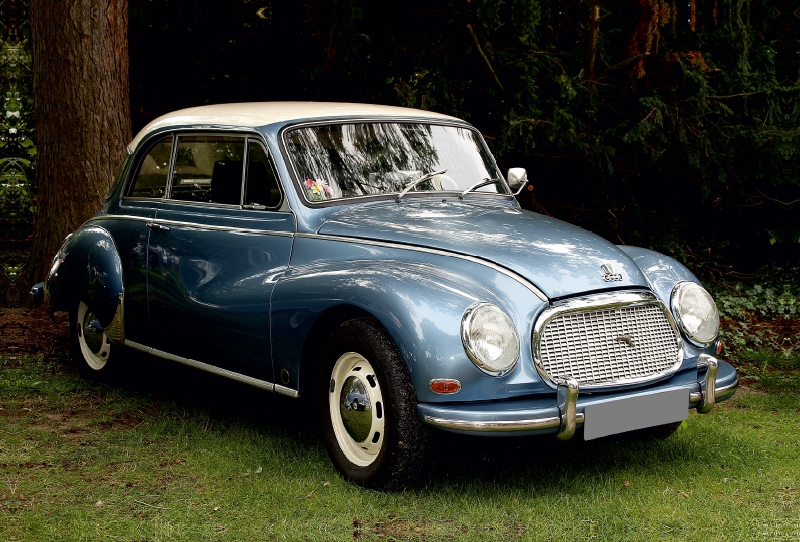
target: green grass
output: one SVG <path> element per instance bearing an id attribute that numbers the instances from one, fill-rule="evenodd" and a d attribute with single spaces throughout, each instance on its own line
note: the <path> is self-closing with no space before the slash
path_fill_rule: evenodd
<path id="1" fill-rule="evenodd" d="M 507 439 L 452 437 L 440 433 L 434 441 L 430 467 L 415 490 L 395 495 L 360 489 L 341 480 L 329 461 L 311 414 L 298 403 L 158 360 L 135 357 L 112 385 L 87 383 L 60 359 L 0 360 L 0 540 L 66 540 L 442 540 L 531 539 L 554 540 L 755 540 L 800 539 L 800 402 L 796 392 L 744 392 L 706 416 L 693 414 L 667 441 L 641 442 L 625 439 L 561 443 L 550 437 Z"/>

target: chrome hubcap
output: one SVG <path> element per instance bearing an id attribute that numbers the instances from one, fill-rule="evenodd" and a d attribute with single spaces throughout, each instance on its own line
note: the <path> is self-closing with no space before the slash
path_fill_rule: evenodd
<path id="1" fill-rule="evenodd" d="M 345 382 L 342 388 L 340 399 L 340 413 L 344 427 L 347 432 L 354 441 L 359 442 L 365 441 L 370 435 L 372 416 L 372 409 L 365 385 L 357 376 L 349 376 Z"/>
<path id="2" fill-rule="evenodd" d="M 376 460 L 381 449 L 385 435 L 385 416 L 382 393 L 374 370 L 369 361 L 357 353 L 349 352 L 342 355 L 336 362 L 332 371 L 329 393 L 329 409 L 333 430 L 341 451 L 350 462 L 361 467 L 368 466 Z"/>
<path id="3" fill-rule="evenodd" d="M 78 341 L 82 356 L 90 368 L 97 370 L 101 370 L 107 363 L 111 347 L 110 342 L 104 332 L 102 327 L 96 317 L 84 302 L 80 302 L 78 309 L 77 317 Z"/>
<path id="4" fill-rule="evenodd" d="M 96 317 L 92 312 L 87 310 L 83 320 L 82 328 L 82 332 L 84 340 L 92 352 L 96 354 L 100 352 L 103 344 L 103 329 Z"/>

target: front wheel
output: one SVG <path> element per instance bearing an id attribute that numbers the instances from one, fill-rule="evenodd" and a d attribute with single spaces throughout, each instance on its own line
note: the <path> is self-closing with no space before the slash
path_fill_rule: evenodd
<path id="1" fill-rule="evenodd" d="M 402 490 L 413 482 L 422 468 L 427 450 L 427 430 L 418 418 L 416 397 L 411 381 L 400 353 L 385 329 L 372 319 L 360 318 L 344 322 L 332 335 L 323 355 L 318 381 L 317 401 L 328 451 L 333 463 L 343 477 L 356 484 L 386 490 Z"/>
<path id="2" fill-rule="evenodd" d="M 70 315 L 70 322 L 73 357 L 84 375 L 93 378 L 108 374 L 109 361 L 116 352 L 95 315 L 85 302 L 79 301 Z"/>

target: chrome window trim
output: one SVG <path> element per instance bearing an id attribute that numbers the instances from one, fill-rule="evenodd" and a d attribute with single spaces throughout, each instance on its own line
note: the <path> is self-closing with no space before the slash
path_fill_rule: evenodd
<path id="1" fill-rule="evenodd" d="M 139 143 L 133 157 L 133 166 L 128 173 L 128 178 L 123 181 L 124 184 L 120 200 L 133 201 L 159 201 L 163 203 L 174 203 L 236 209 L 258 212 L 269 211 L 282 212 L 291 210 L 275 164 L 275 160 L 261 133 L 254 128 L 221 126 L 217 127 L 203 126 L 185 127 L 166 128 L 150 135 Z M 222 135 L 226 137 L 242 137 L 244 141 L 244 151 L 242 177 L 242 187 L 240 191 L 240 205 L 171 199 L 173 179 L 179 138 L 187 135 L 192 136 L 215 135 Z M 248 155 L 248 145 L 251 140 L 260 145 L 269 159 L 281 193 L 281 199 L 279 205 L 263 209 L 245 209 L 243 203 Z M 132 188 L 136 175 L 146 154 L 142 149 L 150 149 L 152 140 L 159 140 L 164 138 L 167 133 L 172 139 L 172 148 L 164 195 L 160 198 L 134 197 L 128 195 Z"/>
<path id="2" fill-rule="evenodd" d="M 353 243 L 390 248 L 409 250 L 424 253 L 457 258 L 484 266 L 492 269 L 514 280 L 524 286 L 542 301 L 547 302 L 548 298 L 544 293 L 522 276 L 506 268 L 487 260 L 454 252 L 415 245 L 372 240 L 355 237 L 347 237 L 319 234 L 302 233 L 298 232 L 294 237 L 322 240 L 329 240 L 339 242 Z"/>
<path id="3" fill-rule="evenodd" d="M 352 124 L 369 122 L 376 123 L 402 123 L 429 124 L 443 126 L 450 126 L 469 129 L 478 135 L 493 164 L 499 173 L 504 187 L 508 190 L 508 194 L 486 193 L 473 193 L 482 198 L 487 197 L 509 201 L 515 201 L 513 193 L 502 173 L 481 132 L 475 127 L 464 121 L 442 119 L 442 120 L 420 117 L 398 117 L 388 116 L 385 117 L 328 118 L 305 121 L 289 124 L 281 128 L 278 137 L 279 147 L 290 175 L 290 181 L 300 197 L 300 201 L 309 208 L 317 208 L 344 204 L 366 200 L 371 201 L 378 201 L 382 199 L 390 200 L 396 198 L 396 193 L 371 195 L 365 195 L 314 202 L 310 202 L 306 197 L 305 192 L 302 188 L 295 165 L 288 152 L 285 137 L 288 131 L 300 128 L 330 124 Z M 449 191 L 430 191 L 408 195 L 414 197 L 432 197 L 457 196 L 461 194 L 461 190 Z"/>
<path id="4" fill-rule="evenodd" d="M 249 385 L 261 389 L 289 396 L 296 398 L 299 397 L 299 392 L 286 387 L 252 377 L 195 360 L 179 356 L 144 345 L 130 340 L 126 340 L 125 345 L 148 354 L 179 363 Z"/>
<path id="5" fill-rule="evenodd" d="M 665 371 L 644 377 L 614 380 L 590 384 L 581 383 L 581 390 L 587 390 L 623 386 L 637 385 L 661 379 L 674 373 L 681 367 L 684 358 L 683 337 L 669 308 L 656 296 L 652 292 L 622 291 L 605 294 L 589 295 L 570 299 L 556 303 L 545 309 L 539 316 L 535 322 L 531 341 L 534 364 L 537 371 L 545 383 L 553 389 L 557 389 L 557 383 L 553 381 L 544 369 L 540 353 L 541 333 L 549 321 L 555 317 L 570 313 L 648 305 L 657 305 L 665 315 L 675 335 L 678 348 L 678 354 L 675 363 Z"/>
<path id="6" fill-rule="evenodd" d="M 292 232 L 279 230 L 268 230 L 228 226 L 212 225 L 190 222 L 162 219 L 154 219 L 132 215 L 106 215 L 93 217 L 89 220 L 85 224 L 103 220 L 128 220 L 173 226 L 222 231 L 228 231 L 236 233 L 244 233 L 260 235 L 271 235 L 287 237 L 294 237 L 296 233 Z M 264 211 L 254 211 L 258 213 Z"/>

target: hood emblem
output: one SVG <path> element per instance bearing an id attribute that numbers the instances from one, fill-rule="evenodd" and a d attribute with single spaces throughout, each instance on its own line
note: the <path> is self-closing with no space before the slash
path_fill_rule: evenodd
<path id="1" fill-rule="evenodd" d="M 601 265 L 601 269 L 603 273 L 603 280 L 606 282 L 622 281 L 623 279 L 622 275 L 618 273 L 614 273 L 613 266 L 609 263 L 605 263 Z"/>
<path id="2" fill-rule="evenodd" d="M 618 342 L 624 343 L 631 347 L 631 348 L 635 348 L 635 344 L 632 336 L 627 334 L 624 334 L 617 337 L 616 340 Z"/>

